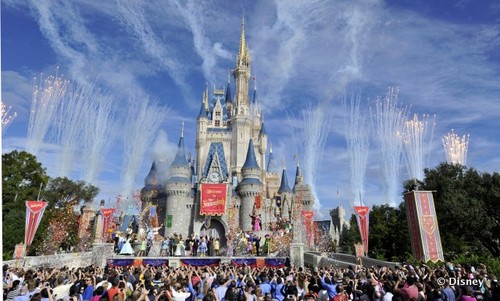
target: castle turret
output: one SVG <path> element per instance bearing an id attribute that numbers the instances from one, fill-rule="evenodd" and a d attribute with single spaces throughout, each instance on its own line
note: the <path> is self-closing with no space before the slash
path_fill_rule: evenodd
<path id="1" fill-rule="evenodd" d="M 280 187 L 279 186 L 278 193 L 281 197 L 282 206 L 282 211 L 281 213 L 286 219 L 291 220 L 293 217 L 293 211 L 292 213 L 293 205 L 293 192 L 288 183 L 288 180 L 285 165 L 283 168 Z"/>
<path id="2" fill-rule="evenodd" d="M 268 159 L 266 171 L 266 198 L 270 198 L 274 197 L 277 193 L 280 185 L 280 179 L 279 168 L 277 163 L 274 157 L 272 147 L 272 143 L 270 143 L 269 159 Z"/>
<path id="3" fill-rule="evenodd" d="M 261 191 L 262 185 L 260 178 L 260 168 L 256 159 L 253 141 L 254 140 L 250 139 L 245 163 L 242 168 L 242 180 L 238 186 L 238 194 L 242 197 L 240 209 L 240 226 L 243 231 L 247 231 L 252 230 L 252 220 L 250 215 L 252 214 L 256 194 Z"/>
<path id="4" fill-rule="evenodd" d="M 295 192 L 298 187 L 298 186 L 303 185 L 303 178 L 301 169 L 298 163 L 297 162 L 296 172 L 295 181 L 293 191 Z"/>
<path id="5" fill-rule="evenodd" d="M 170 167 L 170 176 L 165 186 L 167 196 L 166 207 L 166 215 L 172 219 L 172 225 L 175 225 L 175 228 L 171 227 L 165 227 L 165 235 L 169 236 L 175 232 L 188 236 L 192 213 L 188 205 L 192 205 L 193 201 L 191 197 L 191 168 L 186 158 L 183 133 L 181 133 L 177 151 L 174 159 Z"/>

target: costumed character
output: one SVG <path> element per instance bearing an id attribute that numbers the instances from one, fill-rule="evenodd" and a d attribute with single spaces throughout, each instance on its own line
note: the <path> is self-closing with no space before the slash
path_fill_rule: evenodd
<path id="1" fill-rule="evenodd" d="M 123 245 L 123 246 L 120 251 L 120 255 L 133 255 L 134 253 L 134 251 L 130 243 L 130 239 L 131 238 L 127 239 Z"/>

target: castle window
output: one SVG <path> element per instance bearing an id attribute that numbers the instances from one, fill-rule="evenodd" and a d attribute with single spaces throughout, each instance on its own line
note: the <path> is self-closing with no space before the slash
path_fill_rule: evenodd
<path id="1" fill-rule="evenodd" d="M 220 120 L 215 120 L 215 125 L 216 127 L 220 127 Z"/>
<path id="2" fill-rule="evenodd" d="M 221 116 L 221 112 L 220 111 L 216 111 L 215 114 L 215 116 L 219 116 L 220 117 Z"/>

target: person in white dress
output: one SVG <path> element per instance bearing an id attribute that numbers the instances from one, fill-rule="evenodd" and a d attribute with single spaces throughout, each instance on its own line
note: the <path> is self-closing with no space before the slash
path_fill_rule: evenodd
<path id="1" fill-rule="evenodd" d="M 130 243 L 130 238 L 126 240 L 123 246 L 120 251 L 120 255 L 133 255 L 134 253 L 134 251 Z"/>
<path id="2" fill-rule="evenodd" d="M 180 256 L 178 257 L 185 256 L 185 248 L 183 240 L 179 240 L 179 241 L 176 248 L 174 256 Z"/>

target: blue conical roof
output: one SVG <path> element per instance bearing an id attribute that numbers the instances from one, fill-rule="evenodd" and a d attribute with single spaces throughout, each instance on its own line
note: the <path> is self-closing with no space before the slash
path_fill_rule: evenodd
<path id="1" fill-rule="evenodd" d="M 243 169 L 260 169 L 256 159 L 256 157 L 254 149 L 253 139 L 250 139 L 247 154 L 246 160 L 242 168 Z"/>
<path id="2" fill-rule="evenodd" d="M 278 166 L 276 161 L 274 158 L 272 151 L 270 151 L 269 156 L 267 167 L 266 171 L 274 173 L 279 172 Z"/>
<path id="3" fill-rule="evenodd" d="M 289 185 L 288 182 L 286 171 L 286 169 L 283 169 L 283 170 L 280 187 L 279 188 L 278 193 L 280 193 L 280 194 L 285 192 L 292 193 L 292 190 Z"/>
<path id="4" fill-rule="evenodd" d="M 264 125 L 264 122 L 262 122 L 261 126 L 260 135 L 267 135 L 267 132 Z"/>
<path id="5" fill-rule="evenodd" d="M 257 90 L 258 89 L 254 88 L 254 92 L 253 96 L 252 105 L 255 105 L 257 102 Z"/>
<path id="6" fill-rule="evenodd" d="M 206 111 L 204 103 L 202 102 L 199 114 L 198 119 L 203 118 L 208 118 L 207 112 Z"/>
<path id="7" fill-rule="evenodd" d="M 297 165 L 296 172 L 294 188 L 295 191 L 295 186 L 296 186 L 300 184 L 301 184 L 302 180 L 302 174 L 301 169 L 299 165 Z"/>
<path id="8" fill-rule="evenodd" d="M 145 179 L 145 186 L 154 186 L 158 185 L 158 178 L 156 164 L 153 160 L 153 162 L 151 168 L 146 178 Z"/>
<path id="9" fill-rule="evenodd" d="M 181 167 L 186 166 L 184 167 L 189 167 L 189 165 L 187 161 L 186 156 L 184 144 L 184 138 L 185 137 L 181 136 L 179 141 L 178 146 L 177 152 L 173 161 L 171 165 L 171 167 Z"/>
<path id="10" fill-rule="evenodd" d="M 225 96 L 225 103 L 232 103 L 231 96 L 231 90 L 230 86 L 229 77 L 228 80 Z"/>

